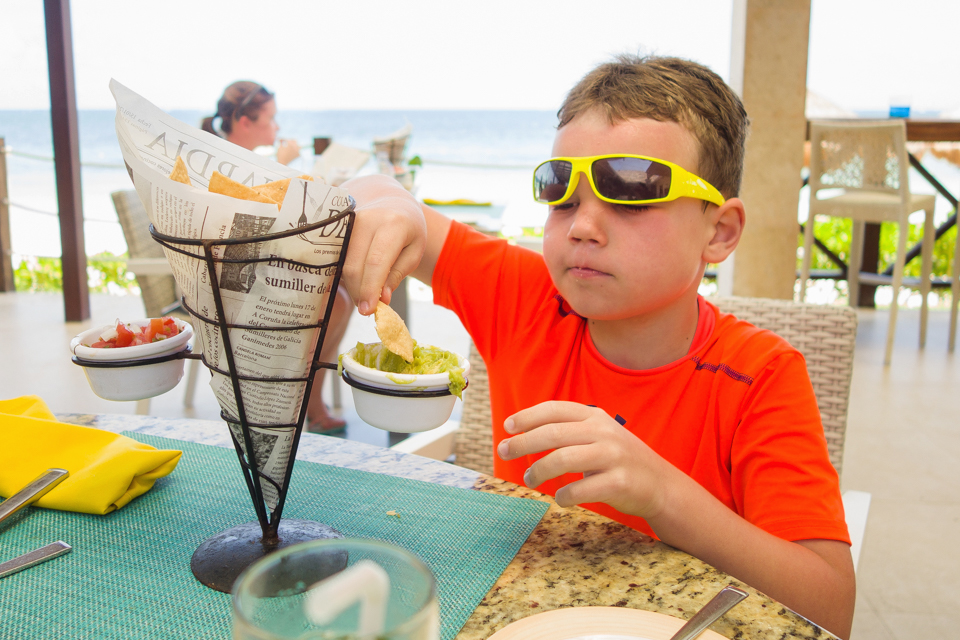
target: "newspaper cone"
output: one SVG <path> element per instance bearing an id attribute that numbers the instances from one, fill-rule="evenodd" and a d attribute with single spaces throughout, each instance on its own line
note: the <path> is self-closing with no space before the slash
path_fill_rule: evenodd
<path id="1" fill-rule="evenodd" d="M 293 455 L 294 440 L 320 329 L 327 309 L 347 227 L 346 218 L 335 223 L 285 238 L 210 247 L 217 262 L 211 275 L 201 246 L 172 243 L 164 249 L 187 308 L 200 319 L 195 322 L 205 363 L 212 371 L 211 385 L 239 449 L 249 462 L 240 419 L 243 412 L 259 472 L 270 479 L 260 481 L 266 507 L 274 511 Z M 176 120 L 113 79 L 109 85 L 117 103 L 116 130 L 126 167 L 154 227 L 161 234 L 188 240 L 214 240 L 255 238 L 320 222 L 341 214 L 351 203 L 346 191 L 317 182 L 295 179 L 298 172 Z M 246 201 L 206 191 L 214 170 L 249 186 L 293 177 L 279 211 L 275 204 Z M 191 186 L 168 178 L 178 156 L 186 163 Z M 239 325 L 221 336 L 214 288 L 218 289 L 227 326 Z M 233 376 L 237 376 L 242 400 L 238 407 Z M 231 373 L 226 350 L 228 343 L 236 371 Z"/>

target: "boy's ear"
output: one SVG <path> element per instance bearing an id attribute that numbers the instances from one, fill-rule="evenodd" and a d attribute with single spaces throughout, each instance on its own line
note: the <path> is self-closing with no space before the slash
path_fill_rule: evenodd
<path id="1" fill-rule="evenodd" d="M 713 235 L 704 250 L 703 257 L 704 262 L 711 263 L 718 263 L 724 261 L 734 250 L 740 241 L 745 224 L 745 209 L 742 201 L 738 198 L 730 198 L 725 203 L 714 210 L 707 213 L 710 218 Z"/>

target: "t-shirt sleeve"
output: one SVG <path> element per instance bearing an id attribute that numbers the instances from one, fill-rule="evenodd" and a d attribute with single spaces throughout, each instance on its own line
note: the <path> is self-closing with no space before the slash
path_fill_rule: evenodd
<path id="1" fill-rule="evenodd" d="M 815 395 L 801 353 L 789 352 L 774 358 L 756 377 L 744 401 L 741 419 L 732 443 L 731 469 L 731 490 L 738 509 L 745 519 L 777 537 L 793 541 L 807 539 L 832 539 L 850 543 L 844 515 L 838 476 L 830 461 Z"/>
<path id="2" fill-rule="evenodd" d="M 506 240 L 487 236 L 457 222 L 453 222 L 435 268 L 432 283 L 435 303 L 456 312 L 478 350 L 485 358 L 496 355 L 505 340 L 516 335 L 518 327 L 529 321 L 537 309 L 530 300 L 541 300 L 550 293 L 551 283 L 541 254 L 508 244 Z"/>

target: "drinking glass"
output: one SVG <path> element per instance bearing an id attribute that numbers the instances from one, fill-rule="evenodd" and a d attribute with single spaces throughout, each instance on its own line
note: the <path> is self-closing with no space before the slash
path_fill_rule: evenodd
<path id="1" fill-rule="evenodd" d="M 358 539 L 325 539 L 296 544 L 266 556 L 248 567 L 233 587 L 233 640 L 375 640 L 437 640 L 439 636 L 438 606 L 434 576 L 427 566 L 414 555 L 396 546 L 378 541 Z"/>

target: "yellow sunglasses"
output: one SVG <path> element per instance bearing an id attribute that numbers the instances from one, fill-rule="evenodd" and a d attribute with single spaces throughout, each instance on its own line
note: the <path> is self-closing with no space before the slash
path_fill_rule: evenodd
<path id="1" fill-rule="evenodd" d="M 621 154 L 611 154 L 586 157 L 559 157 L 550 159 L 540 164 L 534 171 L 533 182 L 534 197 L 536 201 L 550 205 L 561 203 L 568 199 L 577 187 L 579 174 L 585 174 L 593 191 L 600 199 L 610 203 L 633 205 L 671 201 L 681 197 L 689 197 L 709 202 L 720 206 L 726 201 L 718 190 L 703 179 L 668 161 L 645 156 Z"/>

